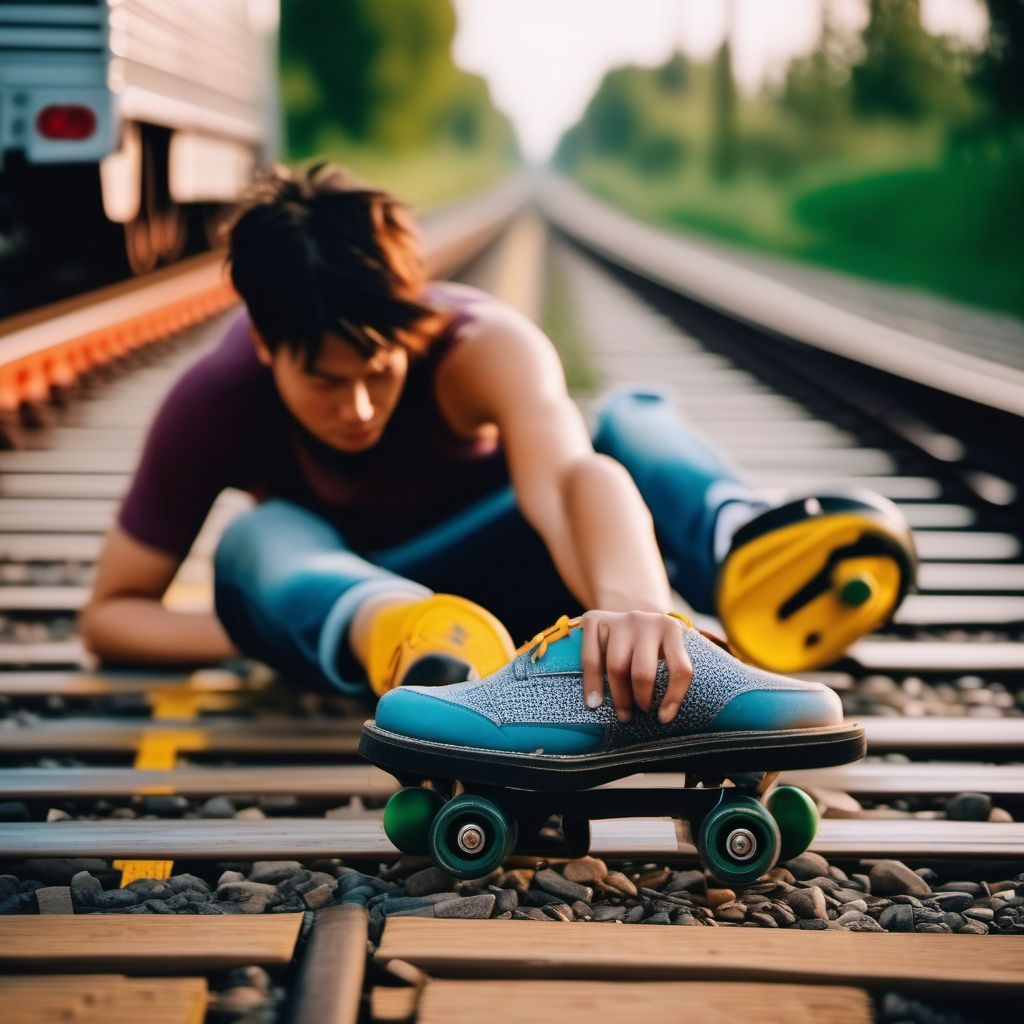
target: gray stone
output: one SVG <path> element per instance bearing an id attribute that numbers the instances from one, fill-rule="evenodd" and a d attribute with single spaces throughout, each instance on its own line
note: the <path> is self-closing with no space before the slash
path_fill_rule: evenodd
<path id="1" fill-rule="evenodd" d="M 626 913 L 623 919 L 626 924 L 640 923 L 644 915 L 644 909 L 642 905 L 638 905 L 629 909 Z"/>
<path id="2" fill-rule="evenodd" d="M 622 921 L 626 914 L 626 908 L 620 906 L 602 905 L 592 908 L 592 920 L 597 922 Z"/>
<path id="3" fill-rule="evenodd" d="M 914 908 L 903 904 L 896 904 L 883 910 L 877 922 L 886 930 L 892 932 L 911 932 L 915 931 Z"/>
<path id="4" fill-rule="evenodd" d="M 236 811 L 234 816 L 235 820 L 262 820 L 266 818 L 265 812 L 257 806 L 250 806 Z"/>
<path id="5" fill-rule="evenodd" d="M 992 807 L 992 801 L 990 796 L 980 793 L 965 792 L 957 794 L 949 799 L 946 806 L 946 815 L 948 819 L 962 821 L 988 821 Z"/>
<path id="6" fill-rule="evenodd" d="M 785 902 L 800 920 L 827 920 L 827 908 L 822 890 L 816 886 L 803 889 L 798 889 L 785 895 Z"/>
<path id="7" fill-rule="evenodd" d="M 796 913 L 787 905 L 778 901 L 772 901 L 758 906 L 758 912 L 765 914 L 773 918 L 779 927 L 788 927 L 793 925 L 797 919 Z"/>
<path id="8" fill-rule="evenodd" d="M 19 801 L 6 801 L 0 803 L 0 822 L 10 823 L 19 822 L 27 822 L 31 820 L 31 815 L 26 804 Z"/>
<path id="9" fill-rule="evenodd" d="M 705 888 L 705 876 L 702 870 L 684 870 L 682 871 L 673 871 L 663 888 L 664 893 L 673 893 L 685 891 L 701 890 Z"/>
<path id="10" fill-rule="evenodd" d="M 783 866 L 791 872 L 797 880 L 806 880 L 821 876 L 827 876 L 829 867 L 828 861 L 824 857 L 810 851 L 806 852 L 786 862 Z"/>
<path id="11" fill-rule="evenodd" d="M 142 797 L 142 813 L 155 815 L 159 817 L 182 817 L 189 808 L 189 802 L 184 796 L 176 795 L 155 795 Z"/>
<path id="12" fill-rule="evenodd" d="M 135 906 L 139 901 L 139 897 L 133 892 L 127 889 L 113 889 L 101 893 L 96 897 L 93 904 L 97 909 L 112 910 Z"/>
<path id="13" fill-rule="evenodd" d="M 237 808 L 227 796 L 215 796 L 208 799 L 200 806 L 199 813 L 201 818 L 221 819 L 234 818 Z"/>
<path id="14" fill-rule="evenodd" d="M 847 902 L 841 905 L 839 909 L 841 914 L 855 911 L 866 915 L 868 907 L 865 900 L 858 898 Z"/>
<path id="15" fill-rule="evenodd" d="M 225 870 L 220 876 L 217 883 L 218 887 L 226 884 L 245 881 L 245 877 L 241 872 L 233 870 Z"/>
<path id="16" fill-rule="evenodd" d="M 978 883 L 968 881 L 958 882 L 955 881 L 942 884 L 935 888 L 935 892 L 957 892 L 966 893 L 973 897 L 977 897 L 983 894 L 982 886 Z"/>
<path id="17" fill-rule="evenodd" d="M 411 896 L 417 896 L 450 891 L 454 888 L 456 880 L 450 875 L 435 867 L 430 867 L 410 875 L 405 881 L 405 890 Z"/>
<path id="18" fill-rule="evenodd" d="M 198 892 L 211 893 L 211 888 L 206 881 L 190 873 L 173 874 L 167 881 L 167 885 L 173 893 L 187 892 Z M 235 881 L 244 880 L 241 876 L 237 879 L 231 879 Z"/>
<path id="19" fill-rule="evenodd" d="M 671 920 L 669 914 L 663 911 L 659 911 L 649 917 L 644 919 L 642 923 L 652 925 L 671 925 Z"/>
<path id="20" fill-rule="evenodd" d="M 988 934 L 989 930 L 988 925 L 980 921 L 967 920 L 960 930 L 960 934 Z"/>
<path id="21" fill-rule="evenodd" d="M 573 922 L 575 919 L 575 914 L 569 905 L 560 901 L 558 902 L 546 905 L 541 909 L 544 914 L 552 920 L 562 922 Z"/>
<path id="22" fill-rule="evenodd" d="M 717 920 L 738 923 L 744 921 L 747 911 L 746 905 L 738 901 L 729 901 L 718 906 L 714 911 L 714 915 Z"/>
<path id="23" fill-rule="evenodd" d="M 796 928 L 803 930 L 824 930 L 828 928 L 829 922 L 821 919 L 801 919 L 796 922 Z"/>
<path id="24" fill-rule="evenodd" d="M 269 884 L 251 881 L 229 883 L 219 886 L 217 892 L 218 902 L 231 902 L 237 904 L 244 913 L 254 914 L 263 913 L 272 903 L 276 903 L 279 899 L 279 894 L 275 886 Z"/>
<path id="25" fill-rule="evenodd" d="M 963 892 L 940 892 L 934 892 L 931 898 L 943 911 L 955 912 L 959 913 L 971 906 L 972 902 L 972 898 L 970 894 Z"/>
<path id="26" fill-rule="evenodd" d="M 19 879 L 13 875 L 0 875 L 0 899 L 5 899 L 18 891 Z"/>
<path id="27" fill-rule="evenodd" d="M 457 893 L 439 893 L 416 897 L 404 897 L 380 894 L 374 899 L 380 901 L 381 910 L 387 915 L 404 910 L 422 907 L 460 898 Z"/>
<path id="28" fill-rule="evenodd" d="M 434 905 L 434 915 L 439 918 L 480 919 L 485 919 L 490 917 L 496 903 L 494 893 L 485 893 L 442 902 Z"/>
<path id="29" fill-rule="evenodd" d="M 673 916 L 672 921 L 674 925 L 683 926 L 697 926 L 697 919 L 690 913 L 684 910 L 680 910 Z"/>
<path id="30" fill-rule="evenodd" d="M 540 908 L 528 907 L 530 908 L 521 908 L 513 912 L 512 919 L 525 920 L 538 920 L 547 922 L 551 920 Z"/>
<path id="31" fill-rule="evenodd" d="M 896 860 L 880 860 L 873 865 L 870 872 L 871 893 L 882 896 L 890 896 L 902 894 L 917 895 L 929 895 L 931 890 L 927 882 L 901 862 Z"/>
<path id="32" fill-rule="evenodd" d="M 342 894 L 339 900 L 337 889 L 335 897 L 336 902 L 360 904 L 364 904 L 376 894 L 374 889 L 368 886 L 358 886 Z"/>
<path id="33" fill-rule="evenodd" d="M 863 915 L 860 919 L 849 924 L 843 927 L 852 932 L 884 932 L 883 927 L 873 918 L 867 915 Z"/>
<path id="34" fill-rule="evenodd" d="M 148 899 L 161 899 L 169 895 L 171 891 L 168 885 L 163 881 L 146 877 L 134 880 L 125 887 L 135 893 L 141 902 Z"/>
<path id="35" fill-rule="evenodd" d="M 95 900 L 103 891 L 102 883 L 87 871 L 82 871 L 75 874 L 70 881 L 70 886 L 73 898 L 86 906 L 94 904 Z"/>
<path id="36" fill-rule="evenodd" d="M 39 913 L 48 915 L 53 914 L 74 914 L 71 889 L 67 886 L 41 887 L 35 891 L 35 895 Z"/>
<path id="37" fill-rule="evenodd" d="M 593 891 L 590 887 L 571 881 L 552 869 L 548 868 L 537 872 L 534 880 L 535 884 L 543 890 L 571 902 L 577 900 L 581 900 L 589 904 L 593 898 Z"/>
<path id="38" fill-rule="evenodd" d="M 493 885 L 488 888 L 495 896 L 495 910 L 497 914 L 508 912 L 514 912 L 519 907 L 519 896 L 515 889 L 504 889 Z"/>
<path id="39" fill-rule="evenodd" d="M 779 923 L 771 916 L 766 913 L 759 911 L 753 911 L 748 916 L 748 920 L 760 927 L 777 928 Z"/>
<path id="40" fill-rule="evenodd" d="M 250 882 L 274 885 L 287 879 L 291 876 L 303 870 L 302 865 L 296 861 L 281 860 L 283 861 L 258 861 L 254 863 L 249 876 Z"/>
<path id="41" fill-rule="evenodd" d="M 963 917 L 986 923 L 994 920 L 994 911 L 986 907 L 980 907 L 974 906 L 963 911 Z"/>

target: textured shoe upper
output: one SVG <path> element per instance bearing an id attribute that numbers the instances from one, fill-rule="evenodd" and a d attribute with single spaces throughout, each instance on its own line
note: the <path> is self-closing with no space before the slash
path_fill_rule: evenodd
<path id="1" fill-rule="evenodd" d="M 606 684 L 604 703 L 592 710 L 584 704 L 580 655 L 582 628 L 574 628 L 569 634 L 553 642 L 535 658 L 528 649 L 486 679 L 439 687 L 409 686 L 387 693 L 377 706 L 376 721 L 379 727 L 420 740 L 509 751 L 578 754 L 693 733 L 798 728 L 833 725 L 843 720 L 839 696 L 822 684 L 797 681 L 745 665 L 693 628 L 685 628 L 683 639 L 693 667 L 693 678 L 677 716 L 668 724 L 659 723 L 655 714 L 669 682 L 665 662 L 659 662 L 651 713 L 635 709 L 630 722 L 619 722 Z"/>

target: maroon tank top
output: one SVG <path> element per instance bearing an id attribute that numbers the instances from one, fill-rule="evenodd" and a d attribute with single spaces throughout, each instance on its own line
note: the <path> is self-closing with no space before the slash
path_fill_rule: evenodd
<path id="1" fill-rule="evenodd" d="M 468 303 L 489 297 L 475 289 L 467 296 L 441 281 L 430 286 L 427 301 L 453 315 L 425 357 L 411 359 L 402 395 L 377 445 L 363 453 L 338 452 L 311 436 L 288 411 L 278 394 L 270 372 L 255 356 L 247 313 L 236 316 L 219 345 L 189 368 L 168 393 L 150 429 L 141 459 L 118 519 L 122 528 L 140 541 L 177 556 L 186 554 L 217 495 L 228 486 L 247 491 L 260 501 L 275 497 L 291 500 L 323 516 L 337 528 L 352 548 L 363 552 L 387 547 L 413 537 L 509 482 L 504 454 L 498 441 L 461 438 L 447 426 L 435 401 L 434 386 L 436 371 L 458 340 L 457 332 L 470 318 Z"/>

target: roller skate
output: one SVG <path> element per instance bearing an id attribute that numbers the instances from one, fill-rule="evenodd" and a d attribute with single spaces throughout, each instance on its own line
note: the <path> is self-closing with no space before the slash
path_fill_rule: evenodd
<path id="1" fill-rule="evenodd" d="M 371 628 L 367 673 L 372 691 L 379 696 L 400 685 L 444 684 L 482 678 L 496 671 L 515 655 L 514 643 L 503 624 L 483 607 L 456 595 L 442 593 L 384 608 L 375 615 Z"/>
<path id="2" fill-rule="evenodd" d="M 758 515 L 737 531 L 716 578 L 716 604 L 718 616 L 733 651 L 744 660 L 775 672 L 803 672 L 837 660 L 851 643 L 885 625 L 915 581 L 917 559 L 910 528 L 893 502 L 865 490 L 851 490 L 796 499 Z"/>
<path id="3" fill-rule="evenodd" d="M 668 668 L 659 662 L 651 711 L 636 709 L 628 722 L 619 722 L 607 686 L 603 704 L 591 710 L 583 700 L 580 620 L 564 617 L 518 650 L 513 660 L 487 679 L 440 687 L 406 686 L 386 694 L 378 704 L 376 720 L 365 724 L 359 752 L 394 776 L 405 786 L 390 798 L 383 820 L 387 836 L 404 853 L 428 853 L 439 868 L 461 879 L 486 875 L 514 852 L 579 856 L 588 851 L 592 818 L 670 816 L 685 824 L 705 866 L 725 884 L 748 881 L 809 847 L 817 828 L 817 811 L 811 799 L 794 787 L 774 786 L 779 770 L 842 764 L 864 756 L 864 730 L 843 722 L 839 697 L 824 685 L 788 679 L 745 665 L 678 615 L 694 676 L 677 715 L 663 726 L 656 716 L 668 684 Z M 685 772 L 683 788 L 596 788 L 638 772 Z M 560 820 L 561 838 L 554 852 L 542 831 L 553 814 Z"/>

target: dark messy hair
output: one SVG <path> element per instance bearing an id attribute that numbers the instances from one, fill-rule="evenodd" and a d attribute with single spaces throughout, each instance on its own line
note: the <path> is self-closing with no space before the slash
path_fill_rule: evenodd
<path id="1" fill-rule="evenodd" d="M 303 356 L 308 367 L 315 365 L 326 330 L 337 333 L 367 359 L 386 346 L 401 345 L 414 354 L 423 354 L 439 331 L 442 315 L 421 300 L 427 282 L 417 232 L 406 207 L 387 191 L 365 185 L 344 168 L 320 163 L 296 174 L 279 167 L 255 185 L 229 225 L 229 260 L 232 283 L 247 305 L 253 324 L 272 351 L 283 345 Z"/>

